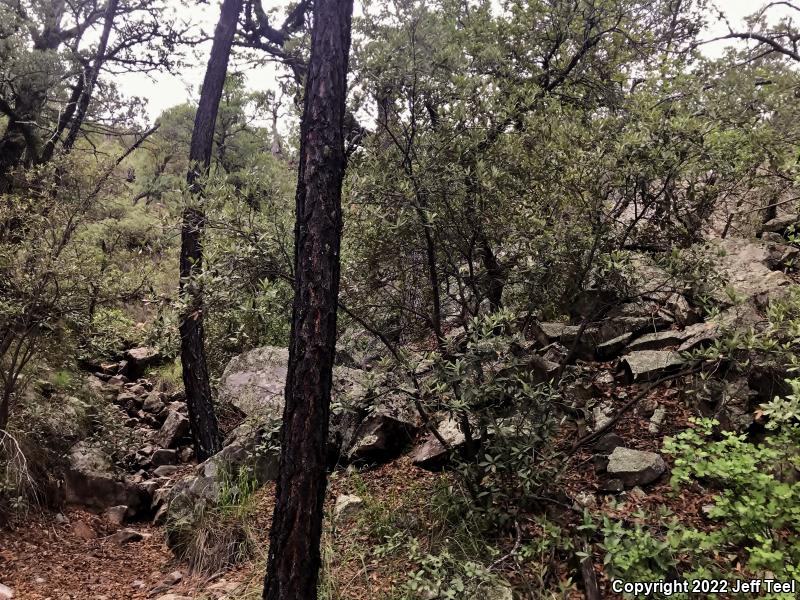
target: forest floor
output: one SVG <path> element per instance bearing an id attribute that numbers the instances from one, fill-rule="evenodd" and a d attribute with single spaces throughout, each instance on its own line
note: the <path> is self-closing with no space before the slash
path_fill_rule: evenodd
<path id="1" fill-rule="evenodd" d="M 555 440 L 562 467 L 545 492 L 553 502 L 535 503 L 529 514 L 519 515 L 520 527 L 497 533 L 489 541 L 460 524 L 468 518 L 446 506 L 447 490 L 457 480 L 452 474 L 431 472 L 413 466 L 408 455 L 374 468 L 337 470 L 330 475 L 326 504 L 326 528 L 322 541 L 323 568 L 321 582 L 323 600 L 392 600 L 431 549 L 454 548 L 459 560 L 483 555 L 489 543 L 499 553 L 488 569 L 512 583 L 522 599 L 542 598 L 541 589 L 564 590 L 555 597 L 570 600 L 584 598 L 583 584 L 574 563 L 575 551 L 548 550 L 549 556 L 518 556 L 520 536 L 528 540 L 546 539 L 541 517 L 560 530 L 564 540 L 580 541 L 580 526 L 584 507 L 598 520 L 606 516 L 631 526 L 641 524 L 640 510 L 653 515 L 669 513 L 700 530 L 710 527 L 701 509 L 712 501 L 709 493 L 698 486 L 689 486 L 676 493 L 669 484 L 669 472 L 651 485 L 617 494 L 603 492 L 604 477 L 596 472 L 591 444 L 573 449 L 573 444 L 586 433 L 583 423 L 566 419 Z M 257 548 L 250 561 L 219 573 L 202 576 L 190 574 L 186 564 L 175 559 L 164 542 L 164 528 L 144 521 L 115 526 L 103 517 L 75 507 L 66 507 L 62 513 L 34 512 L 19 516 L 11 527 L 0 531 L 0 583 L 13 588 L 17 600 L 257 600 L 261 593 L 275 489 L 272 482 L 256 492 L 247 505 L 245 520 Z M 660 383 L 631 405 L 642 389 L 638 384 L 627 385 L 616 378 L 613 362 L 589 364 L 594 384 L 593 400 L 607 401 L 617 409 L 630 405 L 612 428 L 631 449 L 660 452 L 664 438 L 686 429 L 694 412 L 687 391 L 690 382 L 681 377 Z M 615 598 L 603 569 L 602 539 L 594 538 L 592 561 L 603 598 Z M 334 504 L 340 495 L 356 495 L 364 501 L 356 516 L 345 521 L 334 517 Z M 656 406 L 664 408 L 667 417 L 657 431 L 651 430 L 649 418 Z M 121 544 L 117 534 L 130 529 L 142 538 Z M 670 456 L 663 456 L 669 468 Z"/>
<path id="2" fill-rule="evenodd" d="M 68 508 L 62 513 L 31 514 L 18 521 L 22 524 L 0 533 L 0 581 L 15 590 L 16 598 L 28 600 L 81 600 L 198 599 L 255 600 L 260 597 L 274 493 L 272 482 L 257 492 L 253 498 L 249 521 L 258 549 L 252 561 L 209 577 L 189 575 L 186 565 L 176 561 L 164 543 L 164 530 L 149 523 L 112 525 L 99 516 L 78 508 Z M 452 481 L 449 475 L 416 469 L 406 456 L 382 466 L 364 471 L 337 471 L 331 476 L 326 507 L 329 525 L 323 538 L 322 552 L 325 565 L 323 583 L 329 600 L 368 600 L 389 598 L 414 567 L 404 552 L 375 553 L 390 521 L 396 526 L 407 518 L 409 531 L 426 532 L 430 539 L 447 534 L 436 520 L 435 489 Z M 589 509 L 596 513 L 634 521 L 638 509 L 665 507 L 685 521 L 702 527 L 702 505 L 710 501 L 704 494 L 684 490 L 679 496 L 671 491 L 667 475 L 643 492 L 629 493 L 619 496 L 599 494 L 601 484 L 592 467 L 592 453 L 588 448 L 577 451 L 568 462 L 558 485 L 570 498 L 587 491 L 595 495 L 596 503 Z M 655 389 L 640 402 L 643 406 L 656 402 L 667 408 L 670 417 L 657 435 L 647 430 L 648 421 L 635 408 L 621 418 L 615 429 L 633 448 L 658 451 L 665 435 L 671 435 L 687 427 L 690 411 L 675 387 L 668 384 Z M 335 499 L 342 494 L 356 494 L 366 500 L 363 517 L 339 527 L 332 516 Z M 569 578 L 576 579 L 565 564 L 560 564 L 551 575 L 573 590 L 564 598 L 583 598 L 579 583 L 570 585 Z M 142 534 L 142 540 L 120 545 L 113 533 L 126 528 Z M 602 556 L 595 555 L 594 563 L 604 598 L 613 598 L 601 568 Z M 559 437 L 565 452 L 578 433 L 566 426 Z M 517 585 L 526 586 L 524 570 L 512 569 L 507 575 Z M 563 524 L 576 520 L 577 511 L 565 511 L 555 518 Z M 514 544 L 513 534 L 503 543 L 510 549 Z M 614 395 L 627 393 L 624 388 L 614 388 Z"/>
<path id="3" fill-rule="evenodd" d="M 252 507 L 252 533 L 258 544 L 257 556 L 249 562 L 211 576 L 191 576 L 185 565 L 175 559 L 164 542 L 164 529 L 149 523 L 130 523 L 122 526 L 111 524 L 100 516 L 79 508 L 67 508 L 61 513 L 30 513 L 18 519 L 18 524 L 0 532 L 0 582 L 12 588 L 18 600 L 115 600 L 166 599 L 259 599 L 264 570 L 269 528 L 273 508 L 274 484 L 270 483 L 256 493 Z M 367 535 L 359 526 L 326 531 L 323 548 L 330 586 L 347 590 L 347 595 L 334 597 L 362 600 L 386 597 L 393 587 L 395 578 L 405 574 L 395 560 L 363 561 L 369 550 Z M 407 460 L 403 459 L 364 473 L 358 480 L 359 492 L 368 494 L 373 505 L 392 510 L 408 500 L 423 507 L 429 499 L 428 494 L 410 493 L 409 478 L 413 477 L 413 489 L 419 492 L 441 476 L 413 468 Z M 353 480 L 341 472 L 331 478 L 326 509 L 330 514 L 336 497 L 343 493 L 354 493 Z M 142 540 L 121 544 L 113 536 L 120 530 L 134 530 L 142 535 Z"/>

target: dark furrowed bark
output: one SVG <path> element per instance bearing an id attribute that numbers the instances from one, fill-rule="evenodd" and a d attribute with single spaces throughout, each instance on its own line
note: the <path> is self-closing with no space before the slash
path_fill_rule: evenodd
<path id="1" fill-rule="evenodd" d="M 203 460 L 217 452 L 221 443 L 217 420 L 214 412 L 205 351 L 203 295 L 197 286 L 196 278 L 202 271 L 202 240 L 205 223 L 199 179 L 210 167 L 214 130 L 226 74 L 231 47 L 242 5 L 242 0 L 224 0 L 222 5 L 196 115 L 190 149 L 190 164 L 187 179 L 194 203 L 183 211 L 180 264 L 180 294 L 186 305 L 180 325 L 182 373 L 195 452 L 198 460 Z"/>
<path id="2" fill-rule="evenodd" d="M 311 58 L 306 82 L 296 202 L 295 251 L 295 294 L 292 319 L 289 364 L 286 385 L 280 469 L 276 492 L 277 498 L 270 537 L 269 559 L 263 597 L 268 600 L 311 600 L 317 597 L 323 506 L 327 481 L 325 456 L 336 333 L 336 314 L 339 283 L 339 254 L 341 231 L 341 190 L 345 167 L 344 128 L 347 65 L 349 55 L 352 0 L 315 0 Z"/>

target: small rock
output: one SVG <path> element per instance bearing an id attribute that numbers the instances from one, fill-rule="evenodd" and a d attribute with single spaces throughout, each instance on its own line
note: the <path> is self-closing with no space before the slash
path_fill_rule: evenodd
<path id="1" fill-rule="evenodd" d="M 559 322 L 535 322 L 532 326 L 532 334 L 542 346 L 547 346 L 560 338 L 567 324 Z"/>
<path id="2" fill-rule="evenodd" d="M 129 543 L 138 542 L 144 539 L 144 536 L 140 533 L 131 529 L 122 529 L 111 536 L 111 540 L 120 545 L 124 545 Z"/>
<path id="3" fill-rule="evenodd" d="M 163 448 L 155 451 L 152 456 L 151 459 L 153 466 L 158 467 L 168 465 L 176 465 L 178 460 L 178 454 L 176 450 Z"/>
<path id="4" fill-rule="evenodd" d="M 142 580 L 141 579 L 137 579 L 132 582 L 131 585 L 134 589 L 142 589 L 146 587 L 146 583 Z"/>
<path id="5" fill-rule="evenodd" d="M 125 351 L 125 358 L 128 362 L 127 367 L 127 371 L 130 376 L 135 379 L 141 376 L 147 367 L 156 363 L 159 358 L 158 349 L 151 347 L 139 347 Z"/>
<path id="6" fill-rule="evenodd" d="M 238 582 L 232 581 L 228 581 L 224 579 L 220 579 L 219 581 L 211 585 L 206 588 L 210 591 L 218 593 L 227 594 L 234 592 L 240 585 Z"/>
<path id="7" fill-rule="evenodd" d="M 103 514 L 103 517 L 110 523 L 114 525 L 121 525 L 124 523 L 126 515 L 128 511 L 128 506 L 124 505 L 118 505 L 107 509 Z"/>
<path id="8" fill-rule="evenodd" d="M 187 446 L 181 449 L 178 453 L 178 458 L 181 463 L 187 463 L 191 461 L 194 455 L 193 448 Z"/>
<path id="9" fill-rule="evenodd" d="M 152 392 L 148 393 L 143 402 L 142 407 L 144 411 L 153 414 L 159 413 L 165 406 L 160 393 L 156 391 Z"/>
<path id="10" fill-rule="evenodd" d="M 126 389 L 131 393 L 138 396 L 142 396 L 147 395 L 148 391 L 141 383 L 137 382 L 138 383 L 126 384 Z"/>
<path id="11" fill-rule="evenodd" d="M 176 446 L 179 440 L 189 432 L 189 422 L 187 418 L 178 412 L 171 411 L 168 415 L 164 423 L 155 438 L 155 442 L 160 446 L 164 448 L 172 448 Z"/>
<path id="12" fill-rule="evenodd" d="M 343 522 L 351 519 L 364 507 L 364 501 L 361 497 L 354 495 L 339 495 L 336 500 L 334 510 L 334 514 L 336 521 Z"/>
<path id="13" fill-rule="evenodd" d="M 666 416 L 666 408 L 659 406 L 654 412 L 649 422 L 648 427 L 649 432 L 655 434 L 659 432 L 664 420 Z"/>
<path id="14" fill-rule="evenodd" d="M 586 491 L 583 491 L 576 493 L 573 499 L 578 506 L 586 508 L 593 508 L 596 504 L 596 496 L 590 492 Z"/>
<path id="15" fill-rule="evenodd" d="M 161 581 L 162 585 L 172 586 L 176 585 L 182 581 L 184 577 L 182 571 L 173 571 L 164 577 Z"/>
<path id="16" fill-rule="evenodd" d="M 607 433 L 599 438 L 593 447 L 594 453 L 605 455 L 610 455 L 613 451 L 616 448 L 624 445 L 624 441 L 617 433 Z"/>
<path id="17" fill-rule="evenodd" d="M 435 470 L 441 467 L 445 463 L 449 453 L 432 433 L 429 433 L 421 444 L 414 449 L 411 454 L 412 463 L 418 467 Z M 466 443 L 466 439 L 457 419 L 453 417 L 446 417 L 436 425 L 439 435 L 450 445 L 451 449 L 458 449 L 464 447 Z"/>
<path id="18" fill-rule="evenodd" d="M 633 336 L 632 332 L 626 332 L 621 335 L 600 344 L 596 347 L 596 353 L 599 360 L 607 360 L 615 357 L 621 352 L 630 341 Z"/>
<path id="19" fill-rule="evenodd" d="M 0 584 L 0 600 L 12 600 L 15 596 L 13 589 L 1 583 Z"/>
<path id="20" fill-rule="evenodd" d="M 107 380 L 107 384 L 111 386 L 119 389 L 123 389 L 124 385 L 128 380 L 125 376 L 121 375 L 116 375 L 111 377 Z"/>
<path id="21" fill-rule="evenodd" d="M 66 516 L 61 513 L 57 513 L 54 519 L 57 524 L 61 525 L 65 525 L 70 523 L 70 521 Z"/>
<path id="22" fill-rule="evenodd" d="M 176 473 L 179 467 L 172 465 L 162 465 L 157 468 L 153 471 L 153 475 L 157 477 L 169 477 Z"/>
<path id="23" fill-rule="evenodd" d="M 140 486 L 143 491 L 150 497 L 152 497 L 156 491 L 161 485 L 158 481 L 154 480 L 149 480 L 141 483 Z"/>
<path id="24" fill-rule="evenodd" d="M 641 501 L 647 497 L 647 495 L 641 487 L 635 486 L 626 493 L 633 499 Z"/>
<path id="25" fill-rule="evenodd" d="M 609 493 L 621 493 L 624 489 L 624 485 L 621 479 L 610 479 L 602 483 L 600 487 L 601 491 Z"/>
<path id="26" fill-rule="evenodd" d="M 609 457 L 609 463 L 607 469 L 608 473 L 621 480 L 626 487 L 630 487 L 646 485 L 658 479 L 666 470 L 666 465 L 662 457 L 656 453 L 635 450 L 619 446 L 615 449 Z"/>

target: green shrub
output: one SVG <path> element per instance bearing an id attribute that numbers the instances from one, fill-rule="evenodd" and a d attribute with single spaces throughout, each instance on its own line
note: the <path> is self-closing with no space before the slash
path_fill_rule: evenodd
<path id="1" fill-rule="evenodd" d="M 637 512 L 624 522 L 605 516 L 599 528 L 603 541 L 606 570 L 610 578 L 631 581 L 714 578 L 731 581 L 748 577 L 791 581 L 800 578 L 800 483 L 797 476 L 800 465 L 800 427 L 793 422 L 785 421 L 773 425 L 774 432 L 758 443 L 749 442 L 746 436 L 718 430 L 718 423 L 710 419 L 696 419 L 693 427 L 664 442 L 664 451 L 674 456 L 672 484 L 677 493 L 689 486 L 700 485 L 715 492 L 711 503 L 703 510 L 712 523 L 708 530 L 700 530 L 684 523 L 664 508 L 659 514 Z M 773 594 L 770 598 L 790 598 L 788 595 Z M 669 597 L 684 598 L 689 596 L 678 594 Z M 732 568 L 737 562 L 741 569 Z"/>

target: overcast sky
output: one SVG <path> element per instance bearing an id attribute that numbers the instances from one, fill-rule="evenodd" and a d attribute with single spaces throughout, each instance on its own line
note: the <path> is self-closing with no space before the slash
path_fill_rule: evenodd
<path id="1" fill-rule="evenodd" d="M 198 87 L 203 78 L 210 44 L 206 44 L 200 51 L 198 57 L 189 57 L 188 66 L 176 75 L 161 73 L 151 77 L 140 74 L 126 74 L 115 79 L 125 95 L 145 97 L 148 101 L 148 112 L 151 119 L 155 119 L 163 110 L 196 96 Z M 219 14 L 219 1 L 213 0 L 208 4 L 183 0 L 174 0 L 177 9 L 182 17 L 204 27 L 207 31 L 211 32 Z M 757 10 L 762 4 L 753 0 L 717 0 L 716 5 L 726 13 L 732 24 L 738 24 L 743 17 Z M 256 89 L 266 89 L 273 87 L 267 82 L 273 78 L 273 73 L 270 69 L 247 73 L 250 86 Z M 712 38 L 727 33 L 725 24 L 715 20 L 708 29 L 705 37 Z M 718 42 L 704 47 L 704 51 L 711 55 L 719 55 L 727 42 Z M 781 7 L 776 7 L 769 13 L 776 18 L 787 13 L 788 9 L 781 11 Z"/>

